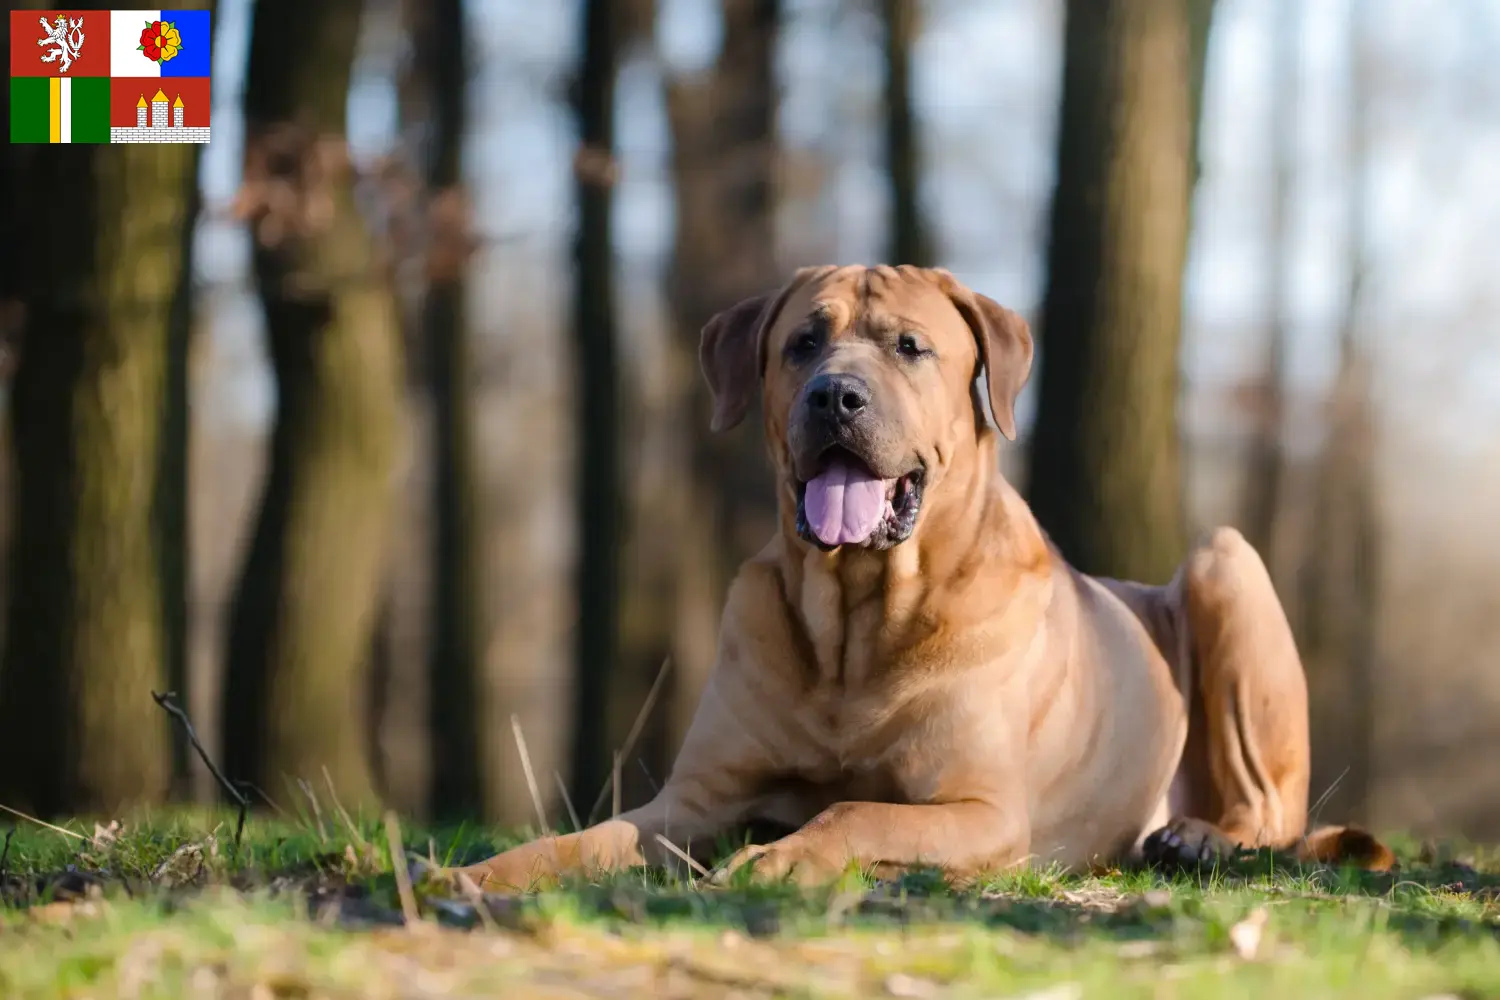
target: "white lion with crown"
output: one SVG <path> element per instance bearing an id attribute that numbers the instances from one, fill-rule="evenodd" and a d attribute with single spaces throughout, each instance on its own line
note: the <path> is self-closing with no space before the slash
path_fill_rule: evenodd
<path id="1" fill-rule="evenodd" d="M 39 18 L 39 23 L 46 33 L 46 37 L 38 40 L 37 44 L 42 47 L 53 46 L 54 50 L 40 58 L 43 63 L 52 63 L 61 59 L 60 72 L 67 72 L 74 61 L 78 56 L 85 37 L 83 30 L 83 16 L 71 21 L 65 14 L 59 14 L 51 26 L 45 18 Z"/>

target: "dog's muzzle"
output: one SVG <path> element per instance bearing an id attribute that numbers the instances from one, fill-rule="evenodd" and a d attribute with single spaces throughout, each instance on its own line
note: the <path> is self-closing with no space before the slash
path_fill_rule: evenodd
<path id="1" fill-rule="evenodd" d="M 797 440 L 805 459 L 797 464 L 809 474 L 798 478 L 798 534 L 825 551 L 848 544 L 884 549 L 904 541 L 912 533 L 920 507 L 925 471 L 919 464 L 896 467 L 873 460 L 876 422 L 871 389 L 860 377 L 842 373 L 825 373 L 811 380 L 803 390 Z"/>

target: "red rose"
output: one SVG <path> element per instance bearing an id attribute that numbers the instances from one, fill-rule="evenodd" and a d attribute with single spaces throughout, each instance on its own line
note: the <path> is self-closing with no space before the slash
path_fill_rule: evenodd
<path id="1" fill-rule="evenodd" d="M 140 49 L 151 61 L 160 61 L 162 26 L 161 22 L 157 21 L 146 26 L 142 31 L 140 37 Z"/>

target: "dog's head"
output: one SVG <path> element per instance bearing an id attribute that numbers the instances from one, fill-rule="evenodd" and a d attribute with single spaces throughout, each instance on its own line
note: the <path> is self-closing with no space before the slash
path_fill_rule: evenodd
<path id="1" fill-rule="evenodd" d="M 911 538 L 922 512 L 924 496 L 938 487 L 955 460 L 980 440 L 986 420 L 975 380 L 985 370 L 994 422 L 1006 438 L 1015 439 L 1014 403 L 1029 373 L 1034 345 L 1023 318 L 963 286 L 948 272 L 936 269 L 851 266 L 804 268 L 781 290 L 751 298 L 715 316 L 703 330 L 699 358 L 714 398 L 713 430 L 728 430 L 742 421 L 759 386 L 770 449 L 784 487 L 797 504 L 796 529 L 803 538 L 826 549 L 849 545 L 885 549 Z"/>

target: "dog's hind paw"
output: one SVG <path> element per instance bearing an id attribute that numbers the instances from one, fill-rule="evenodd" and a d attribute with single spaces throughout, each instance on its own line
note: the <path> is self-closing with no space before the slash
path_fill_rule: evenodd
<path id="1" fill-rule="evenodd" d="M 1208 822 L 1186 817 L 1179 817 L 1147 836 L 1142 844 L 1142 850 L 1146 863 L 1155 867 L 1172 869 L 1180 868 L 1211 867 L 1221 862 L 1231 861 L 1239 855 L 1241 847 Z"/>

